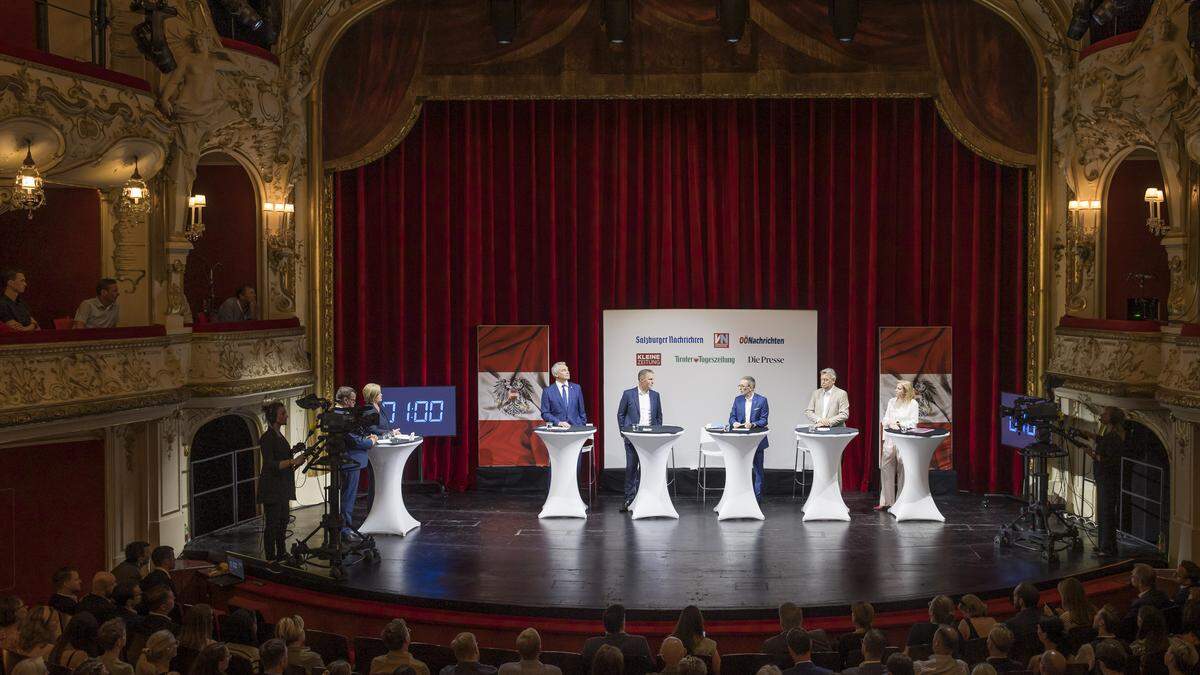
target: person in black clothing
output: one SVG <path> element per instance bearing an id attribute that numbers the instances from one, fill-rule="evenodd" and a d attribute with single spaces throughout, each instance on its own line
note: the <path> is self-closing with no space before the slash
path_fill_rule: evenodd
<path id="1" fill-rule="evenodd" d="M 861 644 L 863 637 L 872 627 L 874 616 L 873 606 L 867 602 L 856 602 L 851 605 L 851 617 L 855 630 L 851 633 L 843 634 L 837 638 L 837 650 L 843 663 L 848 654 L 855 651 L 864 651 Z"/>
<path id="2" fill-rule="evenodd" d="M 832 671 L 816 665 L 812 660 L 812 640 L 803 629 L 794 629 L 788 633 L 788 645 L 789 655 L 793 662 L 793 666 L 783 671 L 783 675 L 833 675 Z"/>
<path id="3" fill-rule="evenodd" d="M 1188 601 L 1192 590 L 1200 585 L 1200 566 L 1194 562 L 1189 560 L 1182 560 L 1176 568 L 1176 579 L 1179 583 L 1173 600 L 1175 604 L 1181 607 L 1185 606 Z"/>
<path id="4" fill-rule="evenodd" d="M 257 501 L 262 504 L 265 523 L 263 533 L 264 554 L 267 560 L 276 561 L 287 558 L 286 537 L 290 501 L 296 498 L 294 469 L 303 463 L 303 458 L 294 458 L 291 447 L 283 434 L 283 426 L 288 422 L 288 411 L 286 405 L 279 401 L 272 401 L 263 408 L 268 426 L 260 438 L 261 463 L 262 467 L 258 482 Z"/>
<path id="5" fill-rule="evenodd" d="M 779 657 L 783 660 L 788 660 L 787 635 L 794 629 L 804 629 L 813 643 L 813 651 L 832 651 L 831 642 L 825 630 L 819 629 L 808 630 L 803 627 L 803 610 L 793 602 L 786 602 L 780 605 L 778 612 L 781 632 L 765 641 L 760 648 L 760 653 L 768 654 Z"/>
<path id="6" fill-rule="evenodd" d="M 1026 666 L 1009 658 L 1009 654 L 1014 642 L 1013 632 L 1005 624 L 997 624 L 992 628 L 987 638 L 988 655 L 986 661 L 990 665 L 999 673 L 1024 670 Z"/>
<path id="7" fill-rule="evenodd" d="M 125 555 L 125 560 L 112 569 L 112 573 L 115 577 L 118 584 L 127 581 L 140 581 L 143 576 L 143 569 L 150 557 L 150 543 L 143 541 L 136 541 L 127 544 L 124 549 Z"/>
<path id="8" fill-rule="evenodd" d="M 156 586 L 145 594 L 144 604 L 148 611 L 139 623 L 138 632 L 147 636 L 161 630 L 167 630 L 173 634 L 178 635 L 181 626 L 171 618 L 171 614 L 175 607 L 175 597 L 173 592 L 164 586 Z"/>
<path id="9" fill-rule="evenodd" d="M 1093 460 L 1093 469 L 1096 486 L 1096 515 L 1098 534 L 1097 555 L 1112 556 L 1117 555 L 1117 540 L 1116 535 L 1121 459 L 1125 455 L 1128 435 L 1124 411 L 1114 407 L 1107 407 L 1101 412 L 1100 422 L 1104 430 L 1102 434 L 1094 436 L 1096 441 L 1094 450 L 1087 452 Z"/>
<path id="10" fill-rule="evenodd" d="M 865 631 L 860 640 L 863 661 L 857 666 L 842 671 L 843 675 L 884 675 L 885 669 L 882 658 L 886 648 L 886 638 L 882 632 L 875 629 Z"/>
<path id="11" fill-rule="evenodd" d="M 153 588 L 161 586 L 168 588 L 173 594 L 177 595 L 177 590 L 170 574 L 175 565 L 175 554 L 173 548 L 169 546 L 158 546 L 151 552 L 151 563 L 152 569 L 146 576 L 141 579 L 140 584 L 144 594 L 148 594 Z"/>
<path id="12" fill-rule="evenodd" d="M 0 276 L 0 323 L 13 331 L 33 331 L 41 329 L 36 320 L 33 319 L 28 306 L 21 297 L 27 286 L 27 282 L 24 272 L 17 270 L 5 270 Z"/>
<path id="13" fill-rule="evenodd" d="M 116 609 L 116 617 L 124 620 L 128 631 L 132 631 L 140 622 L 142 618 L 138 611 L 142 604 L 142 591 L 140 585 L 133 581 L 125 581 L 117 584 L 112 593 L 112 599 Z"/>
<path id="14" fill-rule="evenodd" d="M 1025 661 L 1034 654 L 1040 652 L 1040 644 L 1037 638 L 1036 629 L 1043 615 L 1038 609 L 1040 594 L 1036 586 L 1027 581 L 1018 584 L 1013 593 L 1013 605 L 1018 611 L 1004 623 L 1011 630 L 1014 637 L 1014 645 L 1010 657 L 1019 662 Z"/>
<path id="15" fill-rule="evenodd" d="M 62 567 L 55 572 L 52 578 L 54 593 L 46 604 L 65 615 L 74 615 L 78 610 L 78 595 L 82 587 L 82 583 L 78 570 L 73 567 Z"/>
<path id="16" fill-rule="evenodd" d="M 954 626 L 954 617 L 955 605 L 952 599 L 944 595 L 939 595 L 931 600 L 928 607 L 930 622 L 915 623 L 910 630 L 906 642 L 906 646 L 927 645 L 932 644 L 933 637 L 941 625 Z"/>
<path id="17" fill-rule="evenodd" d="M 620 650 L 624 659 L 624 675 L 644 675 L 652 669 L 653 665 L 650 649 L 645 637 L 630 635 L 625 632 L 625 609 L 623 605 L 615 604 L 607 607 L 603 614 L 604 635 L 590 638 L 586 641 L 581 652 L 585 664 L 591 664 L 596 654 L 603 645 L 611 645 Z"/>
<path id="18" fill-rule="evenodd" d="M 1138 563 L 1132 569 L 1130 579 L 1131 584 L 1138 592 L 1138 596 L 1133 600 L 1127 613 L 1123 618 L 1121 630 L 1118 634 L 1124 639 L 1131 641 L 1135 638 L 1138 632 L 1138 612 L 1142 607 L 1151 606 L 1161 611 L 1171 605 L 1171 599 L 1162 591 L 1157 588 L 1157 575 L 1153 568 L 1143 563 Z"/>
<path id="19" fill-rule="evenodd" d="M 102 624 L 108 620 L 117 617 L 117 608 L 110 598 L 116 584 L 115 578 L 111 573 L 104 571 L 97 571 L 93 577 L 92 582 L 91 592 L 79 601 L 78 611 L 86 611 L 94 616 L 98 624 Z"/>

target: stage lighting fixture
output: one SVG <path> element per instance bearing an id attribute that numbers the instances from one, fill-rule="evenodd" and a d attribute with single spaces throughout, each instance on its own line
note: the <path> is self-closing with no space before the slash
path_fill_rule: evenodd
<path id="1" fill-rule="evenodd" d="M 717 12 L 723 38 L 730 43 L 736 43 L 741 39 L 749 13 L 748 8 L 749 0 L 718 0 Z"/>
<path id="2" fill-rule="evenodd" d="M 273 44 L 277 38 L 277 33 L 274 27 L 267 21 L 245 0 L 221 0 L 223 7 L 244 26 L 251 31 L 261 33 L 266 44 Z"/>
<path id="3" fill-rule="evenodd" d="M 503 45 L 508 45 L 513 42 L 520 19 L 520 0 L 489 0 L 489 17 L 497 43 Z"/>
<path id="4" fill-rule="evenodd" d="M 836 38 L 840 41 L 846 43 L 852 42 L 856 32 L 859 19 L 859 0 L 829 0 L 829 14 L 833 32 Z"/>
<path id="5" fill-rule="evenodd" d="M 1075 40 L 1081 39 L 1089 32 L 1092 15 L 1092 0 L 1077 0 L 1072 13 L 1072 17 L 1067 32 L 1068 38 Z"/>
<path id="6" fill-rule="evenodd" d="M 609 41 L 614 44 L 623 44 L 628 38 L 631 22 L 631 0 L 604 0 L 603 17 L 606 34 Z"/>
<path id="7" fill-rule="evenodd" d="M 177 64 L 165 37 L 164 23 L 167 18 L 178 16 L 178 11 L 167 4 L 166 0 L 135 0 L 131 3 L 130 10 L 144 14 L 146 18 L 132 29 L 132 36 L 139 51 L 163 73 L 170 73 L 175 69 Z"/>

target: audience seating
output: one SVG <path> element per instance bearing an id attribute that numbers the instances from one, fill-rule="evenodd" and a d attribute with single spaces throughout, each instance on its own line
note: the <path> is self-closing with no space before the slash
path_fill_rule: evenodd
<path id="1" fill-rule="evenodd" d="M 490 648 L 480 647 L 480 663 L 497 667 L 505 663 L 516 662 L 520 661 L 520 656 L 515 650 L 499 648 Z"/>
<path id="2" fill-rule="evenodd" d="M 812 658 L 813 663 L 820 667 L 828 669 L 836 672 L 843 669 L 841 655 L 837 652 L 832 651 L 824 652 L 813 651 Z"/>
<path id="3" fill-rule="evenodd" d="M 732 673 L 756 673 L 763 665 L 782 665 L 776 657 L 772 655 L 759 653 L 736 653 L 722 655 L 721 659 L 723 672 Z"/>
<path id="4" fill-rule="evenodd" d="M 964 641 L 961 650 L 963 660 L 970 665 L 986 661 L 988 656 L 987 637 L 981 637 Z"/>
<path id="5" fill-rule="evenodd" d="M 410 652 L 414 658 L 423 662 L 429 667 L 431 674 L 439 672 L 444 666 L 453 665 L 457 662 L 449 647 L 425 643 L 413 642 L 410 645 Z"/>
<path id="6" fill-rule="evenodd" d="M 558 666 L 564 675 L 586 675 L 589 671 L 580 653 L 555 651 L 546 651 L 541 654 L 540 659 L 544 664 Z"/>
<path id="7" fill-rule="evenodd" d="M 349 640 L 343 635 L 320 630 L 305 628 L 305 645 L 321 656 L 322 660 L 327 664 L 339 660 L 350 661 L 350 651 Z M 178 671 L 182 673 L 187 671 Z"/>
<path id="8" fill-rule="evenodd" d="M 179 646 L 175 657 L 171 660 L 170 665 L 172 671 L 179 673 L 188 673 L 198 654 L 196 650 L 183 646 Z"/>
<path id="9" fill-rule="evenodd" d="M 1067 635 L 1069 643 L 1076 649 L 1081 646 L 1090 642 L 1097 636 L 1097 630 L 1089 626 L 1078 626 L 1069 630 Z"/>
<path id="10" fill-rule="evenodd" d="M 354 659 L 354 664 L 358 672 L 363 673 L 368 673 L 372 662 L 374 658 L 385 655 L 388 650 L 382 640 L 383 639 L 363 636 L 357 636 L 353 639 Z"/>
<path id="11" fill-rule="evenodd" d="M 924 644 L 920 645 L 911 645 L 907 647 L 909 657 L 914 661 L 925 660 L 929 658 L 932 654 L 932 648 L 931 644 Z"/>
<path id="12" fill-rule="evenodd" d="M 53 319 L 53 325 L 55 330 L 63 330 L 70 329 L 73 322 L 71 317 L 64 317 L 62 318 L 57 318 Z"/>

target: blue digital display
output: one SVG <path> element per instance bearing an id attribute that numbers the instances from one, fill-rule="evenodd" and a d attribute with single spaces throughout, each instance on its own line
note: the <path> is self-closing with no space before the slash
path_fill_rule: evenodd
<path id="1" fill-rule="evenodd" d="M 382 397 L 381 412 L 386 422 L 393 428 L 405 433 L 414 433 L 427 437 L 456 435 L 456 388 L 452 386 L 442 387 L 382 387 Z"/>

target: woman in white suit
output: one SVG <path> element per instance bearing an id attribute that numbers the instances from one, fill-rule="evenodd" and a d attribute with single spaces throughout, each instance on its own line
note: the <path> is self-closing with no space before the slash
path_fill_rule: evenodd
<path id="1" fill-rule="evenodd" d="M 908 430 L 916 427 L 919 420 L 919 408 L 912 382 L 901 380 L 896 383 L 895 396 L 888 401 L 881 425 L 886 430 Z M 881 492 L 880 501 L 874 510 L 882 510 L 888 508 L 894 504 L 897 492 L 903 488 L 903 473 L 899 471 L 900 463 L 897 447 L 884 436 L 879 460 L 881 475 Z M 899 484 L 897 488 L 897 477 Z"/>

